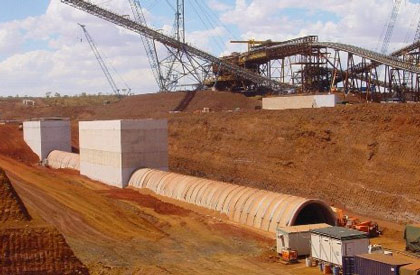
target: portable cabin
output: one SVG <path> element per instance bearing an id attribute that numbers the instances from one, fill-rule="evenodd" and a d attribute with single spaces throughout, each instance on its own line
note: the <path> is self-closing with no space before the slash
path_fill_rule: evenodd
<path id="1" fill-rule="evenodd" d="M 352 257 L 356 255 L 368 253 L 368 247 L 370 243 L 367 233 L 351 229 L 339 227 L 329 227 L 325 228 L 311 230 L 311 256 L 315 259 L 337 265 L 342 266 L 343 262 L 343 257 Z"/>
<path id="2" fill-rule="evenodd" d="M 355 275 L 397 275 L 401 274 L 400 269 L 404 266 L 411 264 L 413 261 L 401 257 L 395 256 L 391 256 L 383 254 L 364 254 L 355 256 Z"/>
<path id="3" fill-rule="evenodd" d="M 310 231 L 314 229 L 318 229 L 322 228 L 331 227 L 330 225 L 323 223 L 319 224 L 315 224 L 294 226 L 282 227 L 278 227 L 276 236 L 277 242 L 277 251 L 280 255 L 284 249 L 289 249 L 296 250 L 299 256 L 305 256 L 310 255 L 311 251 L 311 247 L 310 242 L 311 238 Z"/>

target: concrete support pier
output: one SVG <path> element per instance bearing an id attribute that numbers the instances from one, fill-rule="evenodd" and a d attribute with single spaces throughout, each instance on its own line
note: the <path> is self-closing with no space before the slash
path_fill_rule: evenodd
<path id="1" fill-rule="evenodd" d="M 66 152 L 71 152 L 71 132 L 69 119 L 53 120 L 44 119 L 46 120 L 29 121 L 25 121 L 23 124 L 24 139 L 33 152 L 38 155 L 41 161 L 47 158 L 50 152 L 54 150 L 58 150 Z"/>
<path id="2" fill-rule="evenodd" d="M 80 166 L 80 170 L 81 174 L 110 185 L 122 188 L 126 187 L 133 172 L 140 168 L 151 168 L 168 171 L 168 125 L 167 120 L 157 120 L 147 119 L 145 120 L 122 120 L 100 121 L 88 121 L 79 123 Z"/>

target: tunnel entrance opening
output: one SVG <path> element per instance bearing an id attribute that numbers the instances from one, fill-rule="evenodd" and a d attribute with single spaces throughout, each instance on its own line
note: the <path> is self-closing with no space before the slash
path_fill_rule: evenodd
<path id="1" fill-rule="evenodd" d="M 335 225 L 336 221 L 334 215 L 330 209 L 323 204 L 314 202 L 308 204 L 299 210 L 297 215 L 291 225 L 301 225 L 314 224 L 325 223 L 331 225 Z"/>

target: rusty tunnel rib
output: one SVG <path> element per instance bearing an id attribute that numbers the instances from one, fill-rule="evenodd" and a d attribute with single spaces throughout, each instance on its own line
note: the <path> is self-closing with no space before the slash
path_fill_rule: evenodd
<path id="1" fill-rule="evenodd" d="M 276 232 L 277 227 L 321 223 L 335 224 L 335 215 L 330 207 L 324 201 L 309 199 L 262 190 L 189 176 L 149 169 L 140 169 L 133 174 L 129 182 L 129 186 L 136 188 L 146 188 L 160 195 L 186 202 L 220 212 L 226 214 L 232 221 L 266 231 Z"/>

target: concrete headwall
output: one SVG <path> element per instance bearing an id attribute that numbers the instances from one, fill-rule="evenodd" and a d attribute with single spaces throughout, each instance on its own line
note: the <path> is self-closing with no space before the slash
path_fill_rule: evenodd
<path id="1" fill-rule="evenodd" d="M 80 161 L 80 173 L 96 180 L 101 181 L 107 184 L 123 188 L 127 185 L 130 177 L 136 169 L 147 167 L 163 170 L 168 170 L 168 129 L 167 120 L 128 120 L 98 121 L 80 122 L 79 127 Z"/>
<path id="2" fill-rule="evenodd" d="M 39 156 L 40 160 L 46 159 L 49 153 L 54 150 L 58 150 L 67 152 L 71 152 L 71 139 L 70 120 L 48 120 L 40 121 L 27 121 L 23 123 L 24 140 L 32 150 L 36 154 Z"/>
<path id="3" fill-rule="evenodd" d="M 337 95 L 332 94 L 330 95 L 315 95 L 299 96 L 295 96 L 275 97 L 263 98 L 263 110 L 278 110 L 295 109 L 316 108 L 331 107 L 335 107 L 338 101 Z"/>

